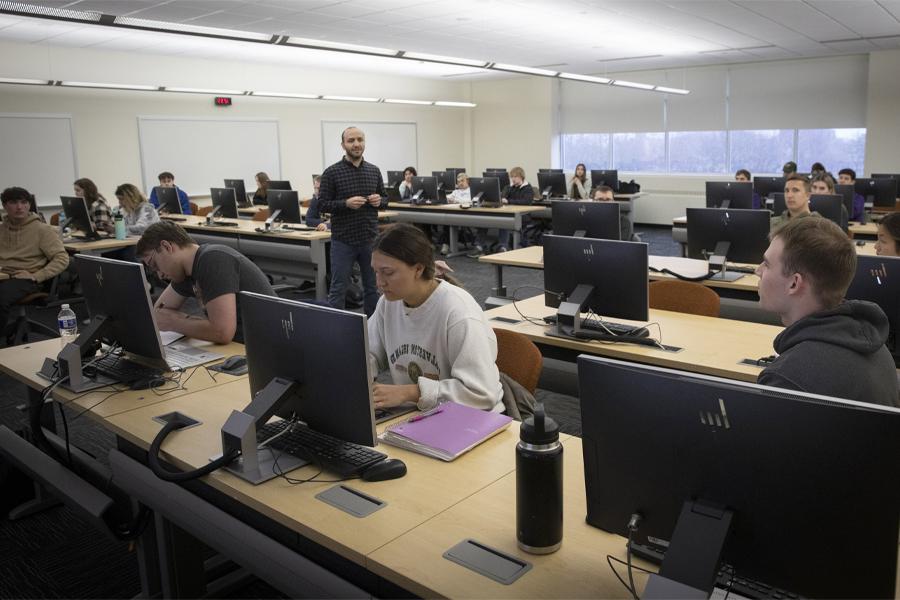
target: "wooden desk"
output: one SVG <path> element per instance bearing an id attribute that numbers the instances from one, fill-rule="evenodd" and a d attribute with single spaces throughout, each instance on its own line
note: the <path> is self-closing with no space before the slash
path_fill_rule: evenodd
<path id="1" fill-rule="evenodd" d="M 68 241 L 64 241 L 64 247 L 68 252 L 73 253 L 98 254 L 102 252 L 119 249 L 136 245 L 141 236 L 128 236 L 124 240 L 120 240 L 113 238 L 107 238 L 91 241 L 72 240 Z"/>
<path id="2" fill-rule="evenodd" d="M 518 249 L 523 225 L 523 216 L 546 210 L 545 207 L 528 205 L 505 205 L 498 208 L 475 207 L 464 209 L 457 204 L 415 205 L 403 203 L 390 203 L 389 208 L 396 213 L 393 220 L 423 224 L 445 225 L 450 227 L 450 255 L 459 254 L 458 241 L 458 227 L 494 228 L 511 230 L 513 234 L 513 247 Z"/>
<path id="3" fill-rule="evenodd" d="M 497 317 L 521 320 L 520 312 L 529 317 L 539 319 L 554 314 L 557 310 L 544 306 L 543 296 L 538 296 L 486 311 L 486 316 L 491 327 L 506 329 L 522 333 L 538 345 L 545 356 L 571 361 L 581 352 L 734 379 L 755 382 L 762 367 L 738 364 L 745 358 L 756 359 L 773 354 L 772 342 L 783 327 L 650 309 L 649 322 L 659 324 L 664 344 L 683 348 L 678 352 L 669 352 L 646 346 L 582 341 L 548 336 L 549 326 L 542 326 L 524 321 L 513 324 L 493 319 Z M 659 329 L 654 325 L 649 325 L 651 336 L 659 340 Z M 613 319 L 617 322 L 640 324 L 636 322 Z"/>
<path id="4" fill-rule="evenodd" d="M 865 224 L 855 223 L 851 223 L 848 228 L 851 239 L 860 236 L 871 238 L 875 238 L 877 235 L 878 224 L 870 222 Z"/>

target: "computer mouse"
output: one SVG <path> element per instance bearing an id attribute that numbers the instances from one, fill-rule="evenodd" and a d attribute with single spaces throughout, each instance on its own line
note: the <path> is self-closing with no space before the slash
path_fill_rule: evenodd
<path id="1" fill-rule="evenodd" d="M 140 378 L 130 382 L 129 387 L 132 390 L 143 390 L 158 387 L 166 382 L 162 378 L 156 377 L 150 378 Z"/>
<path id="2" fill-rule="evenodd" d="M 857 240 L 856 243 L 857 246 L 865 246 L 866 242 L 863 240 Z"/>
<path id="3" fill-rule="evenodd" d="M 374 482 L 395 479 L 404 476 L 407 472 L 407 468 L 404 462 L 398 459 L 394 459 L 388 458 L 367 468 L 361 475 L 361 478 L 366 481 Z"/>
<path id="4" fill-rule="evenodd" d="M 235 355 L 227 358 L 222 362 L 220 366 L 223 370 L 228 371 L 233 371 L 238 370 L 246 366 L 247 360 L 245 356 L 241 355 Z"/>

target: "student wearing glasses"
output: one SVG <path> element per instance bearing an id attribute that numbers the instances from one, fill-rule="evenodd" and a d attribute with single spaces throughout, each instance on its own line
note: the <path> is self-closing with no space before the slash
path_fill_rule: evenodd
<path id="1" fill-rule="evenodd" d="M 160 221 L 147 228 L 135 248 L 136 257 L 143 262 L 149 271 L 170 282 L 155 304 L 155 316 L 160 330 L 174 331 L 190 337 L 221 344 L 243 341 L 238 291 L 248 291 L 271 296 L 277 296 L 264 273 L 244 255 L 230 247 L 217 244 L 198 245 L 179 224 L 168 221 Z M 188 298 L 195 298 L 204 310 L 202 315 L 193 316 L 181 310 Z"/>

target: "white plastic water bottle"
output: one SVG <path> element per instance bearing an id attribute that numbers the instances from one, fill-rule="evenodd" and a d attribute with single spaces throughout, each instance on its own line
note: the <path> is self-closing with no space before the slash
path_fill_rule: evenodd
<path id="1" fill-rule="evenodd" d="M 63 347 L 70 342 L 74 342 L 78 335 L 78 324 L 76 315 L 68 304 L 63 304 L 58 315 L 58 325 L 61 341 Z"/>

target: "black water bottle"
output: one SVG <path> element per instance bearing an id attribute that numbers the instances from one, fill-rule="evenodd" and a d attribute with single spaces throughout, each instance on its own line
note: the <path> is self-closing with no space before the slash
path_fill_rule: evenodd
<path id="1" fill-rule="evenodd" d="M 520 427 L 520 440 L 516 449 L 516 510 L 518 547 L 524 551 L 536 554 L 547 554 L 558 550 L 561 545 L 563 534 L 563 448 L 559 441 L 559 427 L 553 419 L 545 416 L 543 404 L 537 403 L 533 417 L 526 418 Z"/>

